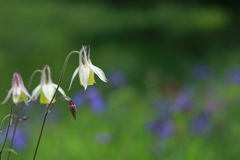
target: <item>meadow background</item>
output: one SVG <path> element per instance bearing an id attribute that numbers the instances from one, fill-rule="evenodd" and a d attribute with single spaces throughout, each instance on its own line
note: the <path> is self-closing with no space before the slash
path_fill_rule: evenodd
<path id="1" fill-rule="evenodd" d="M 16 70 L 20 73 L 26 86 L 33 71 L 41 68 L 47 63 L 51 68 L 53 82 L 57 84 L 63 63 L 68 53 L 73 50 L 80 50 L 82 45 L 91 45 L 91 59 L 93 63 L 104 71 L 109 81 L 105 83 L 96 77 L 97 84 L 89 87 L 86 91 L 79 84 L 78 77 L 74 80 L 72 88 L 67 94 L 71 97 L 78 106 L 76 122 L 70 113 L 67 102 L 60 101 L 49 115 L 43 135 L 37 158 L 40 160 L 65 159 L 80 160 L 148 160 L 152 159 L 173 160 L 227 160 L 234 160 L 239 158 L 240 154 L 240 83 L 240 27 L 238 1 L 197 0 L 191 1 L 182 0 L 160 1 L 154 0 L 142 1 L 132 0 L 128 1 L 98 0 L 83 1 L 77 0 L 44 0 L 40 1 L 14 0 L 9 1 L 3 0 L 0 5 L 0 101 L 4 99 L 11 84 L 12 75 Z M 15 160 L 32 159 L 44 112 L 46 107 L 36 102 L 25 108 L 22 116 L 26 116 L 30 119 L 20 122 L 13 148 L 20 154 L 10 156 Z M 78 57 L 76 53 L 69 60 L 61 87 L 67 92 L 71 77 L 78 64 Z M 1 106 L 0 116 L 4 117 L 9 111 L 10 102 Z M 40 74 L 34 78 L 30 93 L 40 81 Z M 2 142 L 3 132 L 0 136 L 0 145 Z M 15 114 L 19 108 L 15 108 Z"/>

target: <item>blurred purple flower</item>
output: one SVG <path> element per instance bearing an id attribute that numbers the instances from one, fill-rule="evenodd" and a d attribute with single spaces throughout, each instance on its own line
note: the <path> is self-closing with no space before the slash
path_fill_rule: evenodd
<path id="1" fill-rule="evenodd" d="M 209 133 L 210 129 L 211 129 L 210 122 L 210 114 L 209 114 L 205 112 L 201 112 L 200 114 L 195 117 L 192 121 L 190 125 L 191 129 L 192 132 L 195 133 L 201 134 L 203 135 L 207 133 Z"/>
<path id="2" fill-rule="evenodd" d="M 187 110 L 191 109 L 193 105 L 192 100 L 192 99 L 189 95 L 185 94 L 180 94 L 177 98 L 175 102 L 175 105 L 179 108 L 177 109 L 183 110 Z"/>
<path id="3" fill-rule="evenodd" d="M 18 151 L 22 151 L 26 148 L 27 144 L 27 137 L 21 130 L 17 129 L 15 134 L 14 143 L 13 141 L 13 146 L 12 146 L 15 151 L 16 149 L 17 153 Z M 8 137 L 7 140 L 10 141 L 11 141 L 14 128 L 12 126 L 9 131 Z M 0 138 L 0 143 L 2 144 L 5 137 L 6 132 L 6 128 L 4 131 L 4 134 L 0 134 L 1 135 Z"/>
<path id="4" fill-rule="evenodd" d="M 168 120 L 164 119 L 158 119 L 157 121 L 151 122 L 148 126 L 149 130 L 153 133 L 155 133 L 158 137 L 163 139 L 168 138 L 173 134 L 174 126 L 172 122 Z"/>
<path id="5" fill-rule="evenodd" d="M 228 82 L 235 84 L 240 84 L 240 69 L 239 68 L 235 68 L 230 70 L 227 72 L 227 78 Z"/>
<path id="6" fill-rule="evenodd" d="M 72 99 L 72 100 L 75 104 L 77 107 L 82 106 L 85 100 L 85 97 L 82 91 L 78 92 L 75 94 L 74 95 Z"/>
<path id="7" fill-rule="evenodd" d="M 104 111 L 105 109 L 105 104 L 103 100 L 99 98 L 100 99 L 97 99 L 90 101 L 90 106 L 93 112 L 98 113 L 100 113 Z"/>
<path id="8" fill-rule="evenodd" d="M 112 87 L 117 88 L 119 88 L 125 85 L 126 83 L 126 77 L 124 73 L 122 71 L 118 70 L 117 71 L 113 71 L 109 74 L 108 78 L 109 76 L 109 83 Z"/>
<path id="9" fill-rule="evenodd" d="M 98 88 L 97 88 L 93 86 L 91 86 L 91 88 L 90 86 L 88 90 L 87 88 L 87 90 L 83 92 L 86 99 L 91 101 L 97 99 L 97 98 L 101 98 L 101 94 Z"/>
<path id="10" fill-rule="evenodd" d="M 21 150 L 20 151 L 25 149 L 27 145 L 27 138 L 25 134 L 21 131 L 18 129 L 17 128 L 15 135 L 14 141 L 13 144 L 13 148 L 16 148 L 17 150 Z"/>
<path id="11" fill-rule="evenodd" d="M 197 65 L 193 68 L 192 73 L 193 77 L 197 79 L 203 79 L 209 76 L 211 72 L 211 68 L 208 66 L 202 64 L 198 64 L 200 65 Z"/>
<path id="12" fill-rule="evenodd" d="M 87 90 L 83 91 L 81 91 L 75 94 L 72 99 L 76 105 L 78 107 L 82 107 L 85 102 L 88 102 L 90 105 L 91 110 L 95 113 L 100 113 L 104 111 L 105 109 L 105 102 L 102 96 L 102 95 L 98 89 L 99 88 L 97 88 L 93 86 L 89 86 Z"/>
<path id="13" fill-rule="evenodd" d="M 23 151 L 27 146 L 27 137 L 22 130 L 18 129 L 17 129 L 15 133 L 15 137 L 14 139 L 13 146 L 12 146 L 14 150 L 18 151 L 16 152 L 20 151 Z M 7 140 L 10 141 L 11 141 L 12 137 L 12 136 L 14 129 L 12 126 L 9 131 L 8 137 Z M 4 143 L 3 142 L 5 136 L 6 130 L 5 128 L 4 133 L 5 134 L 1 134 L 0 139 L 0 143 Z"/>

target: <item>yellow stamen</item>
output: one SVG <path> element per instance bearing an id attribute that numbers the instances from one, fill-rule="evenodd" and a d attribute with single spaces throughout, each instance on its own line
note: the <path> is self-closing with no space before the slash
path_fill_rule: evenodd
<path id="1" fill-rule="evenodd" d="M 42 91 L 41 89 L 40 94 L 40 103 L 45 104 L 51 103 L 50 102 L 50 100 L 48 100 Z M 54 102 L 57 100 L 54 98 L 53 102 Z"/>
<path id="2" fill-rule="evenodd" d="M 18 102 L 22 102 L 24 100 L 25 96 L 25 95 L 22 91 L 21 94 L 20 94 Z"/>

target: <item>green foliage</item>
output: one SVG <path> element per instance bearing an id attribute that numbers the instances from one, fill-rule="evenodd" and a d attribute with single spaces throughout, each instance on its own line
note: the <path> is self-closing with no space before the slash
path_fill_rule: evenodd
<path id="1" fill-rule="evenodd" d="M 18 155 L 16 151 L 13 149 L 5 148 L 7 149 L 3 149 L 3 151 L 7 151 L 15 154 L 16 155 Z"/>
<path id="2" fill-rule="evenodd" d="M 168 2 L 151 0 L 146 2 L 126 1 L 93 1 L 84 2 L 76 0 L 68 1 L 5 1 L 1 2 L 0 9 L 1 28 L 0 33 L 0 71 L 1 75 L 0 92 L 0 99 L 3 100 L 6 94 L 5 90 L 10 89 L 12 73 L 16 71 L 20 72 L 26 85 L 32 72 L 37 69 L 41 69 L 43 65 L 47 64 L 51 67 L 53 82 L 57 83 L 66 54 L 73 50 L 80 50 L 81 45 L 91 45 L 91 61 L 109 74 L 116 69 L 122 70 L 127 78 L 126 86 L 115 89 L 109 87 L 109 83 L 103 84 L 96 77 L 97 87 L 101 89 L 106 103 L 106 110 L 102 113 L 97 114 L 92 112 L 89 103 L 82 104 L 78 110 L 77 121 L 73 120 L 65 102 L 60 102 L 49 115 L 40 145 L 38 159 L 50 160 L 54 159 L 63 160 L 69 159 L 112 160 L 138 160 L 155 159 L 174 160 L 178 159 L 195 160 L 214 160 L 237 159 L 240 151 L 238 146 L 239 120 L 239 99 L 240 89 L 239 84 L 232 84 L 227 81 L 226 74 L 230 68 L 239 67 L 239 23 L 233 6 L 230 2 L 227 6 L 213 2 Z M 194 103 L 194 109 L 190 111 L 183 111 L 175 112 L 169 117 L 174 125 L 174 130 L 170 137 L 159 137 L 148 130 L 148 124 L 164 113 L 156 111 L 153 103 L 157 100 L 163 101 L 169 106 L 174 105 L 175 100 L 182 91 L 183 85 L 194 85 L 196 94 L 193 99 Z M 19 155 L 11 155 L 14 160 L 32 159 L 45 107 L 41 105 L 32 105 L 24 108 L 24 116 L 28 116 L 30 120 L 22 121 L 20 126 L 25 132 L 27 147 L 6 150 L 14 153 L 18 151 Z M 207 103 L 216 103 L 219 108 L 210 108 L 215 111 L 210 120 L 211 132 L 203 136 L 189 131 L 190 122 L 202 110 L 206 109 Z M 78 65 L 78 57 L 73 54 L 68 63 L 61 87 L 65 90 L 69 87 L 70 78 Z M 194 79 L 191 72 L 197 63 L 211 65 L 212 71 L 207 79 Z M 74 80 L 72 89 L 67 93 L 71 98 L 77 91 L 84 89 Z M 0 116 L 4 117 L 8 112 L 8 105 L 3 105 L 1 109 Z M 32 89 L 39 81 L 39 76 L 33 80 Z"/>

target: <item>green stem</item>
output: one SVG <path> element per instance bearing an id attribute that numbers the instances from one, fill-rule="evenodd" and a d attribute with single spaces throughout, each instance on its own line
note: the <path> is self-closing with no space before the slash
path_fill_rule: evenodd
<path id="1" fill-rule="evenodd" d="M 49 113 L 48 110 L 49 106 L 47 105 L 44 117 L 42 124 L 42 125 L 39 136 L 37 144 L 35 150 L 33 160 L 35 160 L 37 153 L 38 149 L 41 139 L 43 131 L 47 117 L 48 113 Z"/>
<path id="2" fill-rule="evenodd" d="M 6 143 L 9 132 L 10 127 L 12 119 L 13 106 L 11 103 L 10 111 L 9 120 L 6 133 L 2 147 L 0 151 L 0 160 L 2 159 L 2 155 L 4 148 L 4 147 Z"/>
<path id="3" fill-rule="evenodd" d="M 12 136 L 11 142 L 10 143 L 10 147 L 8 148 L 12 148 L 13 140 L 14 142 L 15 135 L 19 120 L 19 118 L 21 114 L 22 110 L 24 106 L 24 104 L 23 102 L 19 110 L 18 114 L 16 118 L 16 121 L 14 126 L 14 130 Z M 11 152 L 9 150 L 7 160 L 9 160 Z"/>
<path id="4" fill-rule="evenodd" d="M 54 105 L 51 104 L 54 104 L 53 101 L 61 84 L 64 74 L 68 60 L 70 56 L 74 53 L 80 53 L 77 51 L 73 51 L 69 53 L 64 62 L 64 65 L 63 65 L 61 74 L 59 80 L 56 90 L 54 93 L 54 94 L 49 104 L 47 105 L 45 114 L 43 120 L 42 125 L 38 139 L 38 140 L 35 150 L 33 160 L 35 160 L 38 150 L 41 139 L 45 125 L 48 113 L 53 109 Z"/>
<path id="5" fill-rule="evenodd" d="M 62 70 L 59 80 L 56 90 L 49 104 L 50 107 L 54 99 L 61 84 L 64 74 L 68 60 L 70 56 L 74 53 L 80 53 L 77 51 L 73 51 L 69 53 L 65 60 Z M 51 111 L 53 107 L 53 106 L 48 108 L 50 109 Z"/>

